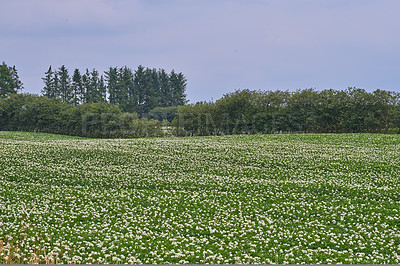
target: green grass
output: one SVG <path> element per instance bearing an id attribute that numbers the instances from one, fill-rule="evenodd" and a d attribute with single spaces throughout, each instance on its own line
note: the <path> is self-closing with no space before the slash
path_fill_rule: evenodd
<path id="1" fill-rule="evenodd" d="M 268 135 L 180 138 L 155 138 L 124 140 L 109 140 L 89 139 L 43 134 L 12 132 L 0 132 L 0 262 L 81 263 L 316 263 L 400 263 L 400 136 L 373 134 L 318 134 Z"/>

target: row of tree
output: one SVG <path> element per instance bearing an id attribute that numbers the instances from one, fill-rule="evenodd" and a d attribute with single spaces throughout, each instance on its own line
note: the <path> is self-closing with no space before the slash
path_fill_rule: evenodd
<path id="1" fill-rule="evenodd" d="M 178 109 L 177 117 L 173 122 L 177 135 L 183 136 L 188 135 L 254 134 L 263 133 L 318 132 L 377 132 L 388 133 L 397 131 L 400 127 L 400 93 L 381 90 L 370 92 L 357 88 L 349 88 L 345 90 L 329 90 L 317 91 L 312 89 L 298 90 L 294 92 L 284 91 L 259 91 L 241 90 L 227 94 L 215 102 L 203 102 L 183 106 Z"/>
<path id="2" fill-rule="evenodd" d="M 95 70 L 91 71 L 87 70 L 82 76 L 77 68 L 71 79 L 65 66 L 60 67 L 57 71 L 53 71 L 50 66 L 45 78 L 44 96 L 17 93 L 23 88 L 15 67 L 9 67 L 4 62 L 0 67 L 0 130 L 23 130 L 92 137 L 136 137 L 165 135 L 167 127 L 173 130 L 168 133 L 179 136 L 198 135 L 211 135 L 310 132 L 365 132 L 400 133 L 400 93 L 382 90 L 370 92 L 357 88 L 349 88 L 345 90 L 325 90 L 319 91 L 312 89 L 298 90 L 293 92 L 285 91 L 262 91 L 240 90 L 225 95 L 215 102 L 202 102 L 184 105 L 186 101 L 185 96 L 186 78 L 180 73 L 172 71 L 169 75 L 163 70 L 150 69 L 139 66 L 135 72 L 128 68 L 109 68 L 104 77 Z"/>
<path id="3" fill-rule="evenodd" d="M 52 99 L 42 96 L 27 94 L 17 94 L 15 93 L 6 98 L 0 98 L 0 131 L 18 131 L 41 132 L 67 135 L 97 138 L 126 138 L 147 137 L 164 136 L 163 123 L 156 120 L 149 120 L 146 118 L 139 118 L 136 113 L 127 113 L 121 112 L 120 108 L 116 105 L 108 103 L 84 103 L 80 105 L 74 105 L 63 102 L 59 99 Z"/>
<path id="4" fill-rule="evenodd" d="M 147 68 L 140 66 L 134 71 L 126 66 L 121 68 L 111 67 L 101 75 L 95 68 L 90 72 L 87 68 L 85 73 L 82 75 L 79 69 L 75 69 L 71 78 L 66 67 L 63 65 L 54 71 L 50 66 L 43 79 L 44 83 L 42 94 L 49 98 L 57 98 L 64 102 L 76 105 L 87 103 L 109 102 L 118 106 L 124 112 L 135 112 L 142 115 L 157 107 L 166 107 L 182 105 L 187 102 L 185 93 L 187 81 L 185 77 L 182 73 L 177 73 L 173 70 L 170 74 L 163 69 L 158 70 Z"/>

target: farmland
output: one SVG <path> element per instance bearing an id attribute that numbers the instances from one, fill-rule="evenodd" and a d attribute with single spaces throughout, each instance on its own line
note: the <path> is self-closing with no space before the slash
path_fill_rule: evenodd
<path id="1" fill-rule="evenodd" d="M 400 263 L 400 136 L 376 134 L 336 134 L 244 135 L 214 137 L 121 139 L 90 139 L 44 134 L 13 132 L 0 132 L 0 262 L 33 263 L 269 263 Z"/>

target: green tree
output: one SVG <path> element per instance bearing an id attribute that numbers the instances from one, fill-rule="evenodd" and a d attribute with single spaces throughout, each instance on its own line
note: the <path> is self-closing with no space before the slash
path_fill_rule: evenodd
<path id="1" fill-rule="evenodd" d="M 99 98 L 100 102 L 104 102 L 103 103 L 107 102 L 107 90 L 104 79 L 103 75 L 100 76 L 99 85 Z"/>
<path id="2" fill-rule="evenodd" d="M 395 115 L 395 107 L 398 102 L 398 94 L 394 93 L 395 92 L 381 90 L 377 89 L 372 94 L 376 120 L 379 128 L 379 132 L 381 132 L 383 128 L 384 133 L 388 133 L 391 125 Z"/>
<path id="3" fill-rule="evenodd" d="M 291 125 L 292 130 L 295 131 L 309 132 L 316 131 L 318 120 L 318 116 L 317 107 L 320 100 L 319 93 L 312 89 L 307 89 L 303 90 L 298 90 L 292 94 L 288 102 L 289 121 Z"/>
<path id="4" fill-rule="evenodd" d="M 44 83 L 44 88 L 43 86 L 42 92 L 43 96 L 47 97 L 48 98 L 55 98 L 55 94 L 54 77 L 55 72 L 54 74 L 51 65 L 46 73 L 45 71 L 45 77 L 43 78 L 42 79 Z"/>
<path id="5" fill-rule="evenodd" d="M 82 103 L 89 103 L 90 101 L 91 96 L 90 95 L 92 89 L 91 84 L 91 79 L 90 77 L 91 75 L 88 69 L 86 69 L 86 71 L 82 76 L 82 82 L 83 88 L 82 99 L 83 99 Z"/>
<path id="6" fill-rule="evenodd" d="M 175 106 L 184 105 L 186 102 L 186 96 L 185 92 L 187 84 L 187 80 L 185 76 L 181 73 L 176 73 L 173 69 L 172 71 L 169 78 L 171 98 L 169 106 Z"/>
<path id="7" fill-rule="evenodd" d="M 107 89 L 109 96 L 109 102 L 112 104 L 117 104 L 117 106 L 119 102 L 118 99 L 119 83 L 120 83 L 118 75 L 119 74 L 118 71 L 117 67 L 110 67 L 105 73 L 105 78 Z"/>
<path id="8" fill-rule="evenodd" d="M 346 102 L 348 102 L 347 94 L 343 91 L 338 91 L 331 89 L 327 90 L 320 91 L 320 102 L 318 106 L 318 114 L 319 112 L 318 121 L 318 126 L 321 132 L 333 132 L 337 133 L 342 129 L 341 125 L 343 121 L 343 117 L 346 110 Z"/>
<path id="9" fill-rule="evenodd" d="M 119 79 L 117 95 L 118 101 L 120 107 L 123 112 L 134 112 L 136 111 L 138 98 L 137 92 L 134 85 L 134 79 L 133 74 L 131 69 L 125 66 L 119 69 Z"/>
<path id="10" fill-rule="evenodd" d="M 151 110 L 148 115 L 148 118 L 160 121 L 165 121 L 172 122 L 175 118 L 177 116 L 178 108 L 177 106 L 172 106 L 168 107 L 157 107 Z"/>
<path id="11" fill-rule="evenodd" d="M 73 96 L 72 101 L 73 104 L 77 105 L 83 103 L 83 98 L 84 92 L 82 80 L 82 76 L 79 70 L 80 69 L 75 69 L 74 72 L 72 79 L 71 87 Z"/>
<path id="12" fill-rule="evenodd" d="M 11 67 L 7 66 L 5 62 L 4 61 L 0 67 L 0 98 L 4 98 L 9 96 L 9 95 L 18 93 L 18 91 L 23 89 L 23 85 L 19 78 L 17 71 L 15 67 L 16 66 Z"/>
<path id="13" fill-rule="evenodd" d="M 63 102 L 70 103 L 72 103 L 73 99 L 73 94 L 71 86 L 71 79 L 69 75 L 68 70 L 65 66 L 66 65 L 62 65 L 59 69 L 57 74 L 59 78 L 59 91 L 60 95 L 59 95 Z"/>
<path id="14" fill-rule="evenodd" d="M 160 93 L 160 88 L 157 70 L 148 68 L 145 71 L 145 84 L 144 89 L 145 87 L 144 96 L 144 104 L 142 109 L 142 113 L 147 114 L 151 110 L 155 108 L 159 104 L 161 96 Z"/>
<path id="15" fill-rule="evenodd" d="M 134 73 L 134 87 L 136 91 L 137 96 L 137 112 L 140 114 L 144 113 L 146 98 L 145 93 L 146 95 L 146 86 L 145 73 L 145 69 L 143 66 L 139 65 L 137 69 Z"/>
<path id="16" fill-rule="evenodd" d="M 173 105 L 173 98 L 171 90 L 171 85 L 168 73 L 163 69 L 160 69 L 158 72 L 159 85 L 160 89 L 160 99 L 159 103 L 160 107 L 168 107 Z"/>

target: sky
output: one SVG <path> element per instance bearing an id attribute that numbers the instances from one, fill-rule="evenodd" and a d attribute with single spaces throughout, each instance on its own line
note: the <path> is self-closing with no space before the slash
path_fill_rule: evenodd
<path id="1" fill-rule="evenodd" d="M 23 92 L 40 94 L 43 86 L 42 78 L 50 65 L 55 68 L 65 65 L 71 74 L 76 67 L 83 72 L 86 68 L 104 71 L 111 66 L 127 66 L 134 69 L 139 65 L 184 73 L 188 81 L 186 93 L 190 102 L 217 100 L 227 93 L 240 89 L 263 90 L 292 90 L 309 88 L 322 89 L 345 89 L 349 87 L 358 87 L 371 91 L 377 89 L 400 91 L 400 0 L 34 0 L 0 0 L 0 61 L 17 68 L 21 80 L 24 84 Z"/>

